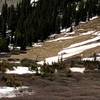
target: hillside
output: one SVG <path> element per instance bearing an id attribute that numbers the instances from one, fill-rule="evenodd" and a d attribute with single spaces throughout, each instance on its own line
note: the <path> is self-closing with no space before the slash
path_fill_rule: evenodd
<path id="1" fill-rule="evenodd" d="M 2 12 L 0 14 L 0 100 L 100 100 L 100 4 L 99 0 L 39 0 L 37 3 L 37 0 L 24 0 L 15 7 L 9 5 L 13 4 L 15 5 L 22 0 L 6 0 L 7 4 L 3 5 L 5 0 L 0 0 L 0 8 L 3 4 Z"/>
<path id="2" fill-rule="evenodd" d="M 55 39 L 51 40 L 50 39 L 42 43 L 33 44 L 33 47 L 30 49 L 29 47 L 26 54 L 14 55 L 11 56 L 11 58 L 15 58 L 22 59 L 26 58 L 31 59 L 38 59 L 40 61 L 46 59 L 44 58 L 52 57 L 58 55 L 59 52 L 63 50 L 63 48 L 67 48 L 72 45 L 74 45 L 72 44 L 76 45 L 76 43 L 81 43 L 85 45 L 86 44 L 82 43 L 82 42 L 86 41 L 84 42 L 88 41 L 87 42 L 92 39 L 93 43 L 92 41 L 93 44 L 94 43 L 98 40 L 99 40 L 99 36 L 97 40 L 95 40 L 94 42 L 94 38 L 95 38 L 98 36 L 94 34 L 96 33 L 97 31 L 99 35 L 100 31 L 100 18 L 97 18 L 95 19 L 85 23 L 80 23 L 80 25 L 76 27 L 75 26 L 74 34 L 64 32 L 59 35 L 57 35 Z M 97 46 L 92 48 L 82 51 L 81 53 L 78 53 L 78 55 L 81 55 L 82 53 L 83 57 L 88 57 L 93 55 L 95 53 L 93 52 L 99 53 L 100 51 L 100 46 Z M 90 45 L 91 43 L 91 42 L 89 42 Z M 77 55 L 76 53 L 75 55 Z"/>

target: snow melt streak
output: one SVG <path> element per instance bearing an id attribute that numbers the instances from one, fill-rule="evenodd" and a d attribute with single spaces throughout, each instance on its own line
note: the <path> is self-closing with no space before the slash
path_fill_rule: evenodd
<path id="1" fill-rule="evenodd" d="M 95 38 L 91 39 L 78 43 L 76 43 L 66 48 L 63 48 L 65 49 L 59 52 L 58 51 L 58 55 L 53 57 L 50 57 L 45 59 L 45 63 L 50 64 L 50 65 L 54 62 L 58 62 L 58 59 L 62 57 L 63 59 L 76 55 L 81 53 L 86 50 L 94 48 L 100 46 L 100 42 L 96 42 L 99 40 L 100 40 L 100 36 L 98 34 Z M 44 63 L 44 61 L 41 61 L 37 63 L 43 65 Z M 92 31 L 87 33 L 90 34 L 91 32 L 91 34 L 95 31 Z"/>

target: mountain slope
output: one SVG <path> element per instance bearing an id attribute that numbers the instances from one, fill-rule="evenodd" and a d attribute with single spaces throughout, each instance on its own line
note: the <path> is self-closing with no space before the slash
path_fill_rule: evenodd
<path id="1" fill-rule="evenodd" d="M 44 58 L 52 57 L 58 55 L 58 53 L 64 49 L 65 48 L 67 48 L 71 46 L 72 45 L 76 45 L 76 43 L 84 44 L 85 45 L 89 44 L 88 46 L 92 45 L 91 44 L 91 43 L 95 43 L 93 44 L 98 43 L 95 41 L 99 41 L 99 37 L 97 36 L 97 32 L 99 32 L 98 35 L 100 32 L 99 33 L 100 29 L 100 18 L 96 18 L 98 19 L 92 20 L 90 21 L 85 23 L 81 23 L 80 25 L 76 27 L 73 33 L 75 34 L 67 33 L 65 32 L 57 36 L 58 38 L 59 36 L 59 38 L 51 40 L 48 40 L 43 43 L 38 43 L 33 45 L 33 48 L 29 49 L 31 50 L 28 50 L 26 54 L 14 55 L 11 56 L 11 58 L 16 58 L 21 59 L 25 58 L 32 59 L 44 60 Z M 99 54 L 100 50 L 99 52 L 100 49 L 100 46 L 95 46 L 92 48 L 84 50 L 81 52 L 83 55 L 83 57 L 85 57 L 93 55 L 94 52 L 98 52 Z M 91 39 L 93 40 L 97 37 L 98 39 L 94 41 L 91 41 Z M 90 41 L 89 43 L 85 41 L 88 41 L 86 40 Z M 82 54 L 78 53 L 76 54 L 80 54 L 80 55 Z M 83 42 L 84 42 L 86 43 L 81 43 Z"/>

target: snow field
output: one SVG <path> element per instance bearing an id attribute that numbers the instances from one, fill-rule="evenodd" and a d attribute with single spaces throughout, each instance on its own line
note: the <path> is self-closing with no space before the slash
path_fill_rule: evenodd
<path id="1" fill-rule="evenodd" d="M 17 88 L 4 86 L 2 87 L 0 87 L 0 98 L 11 98 L 16 97 L 18 92 L 19 92 L 20 89 L 27 89 L 29 88 L 25 86 L 19 87 L 15 87 Z"/>
<path id="2" fill-rule="evenodd" d="M 45 61 L 47 64 L 52 64 L 54 62 L 58 62 L 58 60 L 61 56 L 64 60 L 65 59 L 72 56 L 79 54 L 86 50 L 87 50 L 100 46 L 100 42 L 96 42 L 100 40 L 100 36 L 98 34 L 95 38 L 91 39 L 78 43 L 73 44 L 68 47 L 63 49 L 62 51 L 58 52 L 58 55 L 53 57 L 46 58 Z M 85 33 L 87 34 L 88 33 L 88 34 L 92 33 L 90 34 L 94 33 L 94 31 L 90 31 Z M 44 63 L 44 61 L 41 61 L 37 63 L 43 65 Z"/>

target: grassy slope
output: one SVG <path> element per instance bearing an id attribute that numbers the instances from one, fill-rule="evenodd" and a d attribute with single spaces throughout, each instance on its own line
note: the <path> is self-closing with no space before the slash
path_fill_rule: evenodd
<path id="1" fill-rule="evenodd" d="M 44 58 L 51 57 L 57 55 L 58 52 L 62 50 L 62 49 L 67 47 L 71 45 L 72 44 L 81 42 L 92 38 L 96 36 L 88 35 L 84 35 L 86 36 L 78 36 L 72 39 L 65 40 L 57 42 L 45 42 L 43 43 L 43 47 L 33 48 L 29 50 L 28 50 L 26 54 L 14 55 L 11 56 L 11 58 L 15 58 L 22 59 L 24 58 L 35 59 L 38 57 L 39 60 L 43 60 Z M 77 34 L 80 33 L 86 32 L 92 30 L 100 31 L 100 18 L 96 19 L 92 21 L 90 21 L 84 24 L 80 24 L 75 30 L 75 31 Z M 95 52 L 99 52 L 100 47 L 99 47 L 92 49 L 84 52 L 83 54 L 85 54 L 82 56 L 87 57 L 85 56 L 90 56 Z"/>
<path id="2" fill-rule="evenodd" d="M 67 47 L 74 43 L 81 42 L 86 40 L 90 38 L 91 38 L 90 34 L 89 36 L 81 36 L 73 39 L 65 40 L 61 41 L 63 42 L 58 41 L 60 42 L 53 42 L 49 43 L 45 42 L 43 45 L 43 47 L 33 48 L 30 50 L 28 50 L 26 54 L 14 55 L 10 56 L 13 58 L 16 58 L 21 59 L 26 58 L 33 59 L 34 57 L 34 59 L 38 57 L 41 61 L 42 60 L 45 58 L 49 57 L 56 56 L 58 52 L 62 50 L 62 49 Z"/>

